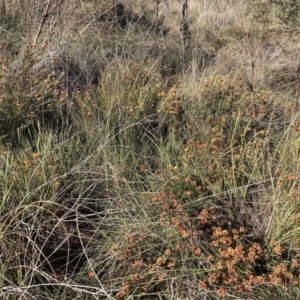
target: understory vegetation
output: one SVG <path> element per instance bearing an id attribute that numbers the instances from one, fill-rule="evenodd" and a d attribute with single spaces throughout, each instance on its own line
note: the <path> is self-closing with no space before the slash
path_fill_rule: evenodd
<path id="1" fill-rule="evenodd" d="M 0 6 L 0 299 L 143 299 L 148 300 L 179 299 L 198 300 L 237 299 L 298 299 L 300 295 L 300 79 L 299 1 L 280 0 L 274 1 L 212 0 L 152 1 L 48 0 L 1 1 Z"/>

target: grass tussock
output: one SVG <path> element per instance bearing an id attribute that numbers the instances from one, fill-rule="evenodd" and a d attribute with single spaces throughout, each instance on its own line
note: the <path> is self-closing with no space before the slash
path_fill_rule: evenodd
<path id="1" fill-rule="evenodd" d="M 300 272 L 299 139 L 300 126 L 299 97 L 300 92 L 298 22 L 299 1 L 193 1 L 154 1 L 148 4 L 138 0 L 124 2 L 110 1 L 33 1 L 4 2 L 0 10 L 0 191 L 0 299 L 127 299 L 295 299 L 299 297 Z"/>

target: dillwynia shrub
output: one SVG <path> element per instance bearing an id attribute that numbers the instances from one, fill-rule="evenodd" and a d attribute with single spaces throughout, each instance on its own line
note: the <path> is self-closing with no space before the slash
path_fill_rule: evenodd
<path id="1" fill-rule="evenodd" d="M 1 59 L 0 64 L 1 95 L 0 118 L 0 134 L 4 139 L 8 139 L 13 143 L 18 133 L 27 131 L 37 125 L 48 126 L 58 126 L 63 120 L 63 112 L 67 107 L 69 96 L 69 91 L 65 84 L 66 80 L 66 76 L 65 72 L 58 73 L 52 72 L 47 69 L 40 69 L 37 73 L 34 67 L 37 62 L 37 55 L 29 48 L 20 65 L 14 65 L 5 59 Z"/>

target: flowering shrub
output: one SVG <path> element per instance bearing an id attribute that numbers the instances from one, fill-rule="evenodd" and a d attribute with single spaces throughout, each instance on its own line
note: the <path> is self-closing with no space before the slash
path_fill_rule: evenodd
<path id="1" fill-rule="evenodd" d="M 63 119 L 63 111 L 66 107 L 69 96 L 69 92 L 67 88 L 63 83 L 65 82 L 65 72 L 57 74 L 46 69 L 40 71 L 36 74 L 34 68 L 38 54 L 34 54 L 34 49 L 29 49 L 20 66 L 11 64 L 10 62 L 4 59 L 0 60 L 1 66 L 1 71 L 0 75 L 1 85 L 1 92 L 0 123 L 1 127 L 0 132 L 3 137 L 12 140 L 16 139 L 17 132 L 23 132 L 35 125 L 39 124 L 43 126 L 52 125 L 58 125 Z"/>

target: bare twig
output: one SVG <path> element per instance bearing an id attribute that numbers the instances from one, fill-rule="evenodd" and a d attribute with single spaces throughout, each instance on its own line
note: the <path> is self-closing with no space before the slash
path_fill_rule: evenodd
<path id="1" fill-rule="evenodd" d="M 73 14 L 75 10 L 79 4 L 80 0 L 77 0 L 74 5 L 71 11 L 71 12 L 65 21 L 66 22 L 64 22 L 53 31 L 49 34 L 48 38 L 43 41 L 46 42 L 50 40 L 54 34 L 61 30 L 68 22 L 73 15 Z"/>
<path id="2" fill-rule="evenodd" d="M 48 0 L 48 2 L 44 11 L 44 14 L 42 15 L 42 19 L 40 23 L 40 25 L 36 34 L 34 38 L 34 44 L 36 44 L 39 37 L 42 31 L 42 29 L 47 19 L 52 12 L 64 2 L 64 0 L 60 0 L 52 9 L 50 9 L 50 5 L 52 0 Z"/>

